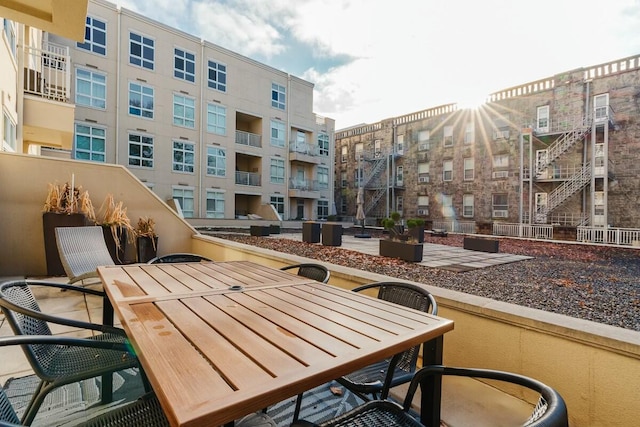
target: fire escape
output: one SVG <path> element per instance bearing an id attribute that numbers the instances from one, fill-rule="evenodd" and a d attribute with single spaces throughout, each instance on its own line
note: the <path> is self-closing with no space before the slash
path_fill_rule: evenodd
<path id="1" fill-rule="evenodd" d="M 380 204 L 381 200 L 385 199 L 389 191 L 390 187 L 395 185 L 395 178 L 393 175 L 393 168 L 394 160 L 399 156 L 390 150 L 378 150 L 372 154 L 361 153 L 361 161 L 359 166 L 362 170 L 362 186 L 366 191 L 364 210 L 366 215 L 372 212 L 379 216 L 387 215 L 380 211 Z"/>

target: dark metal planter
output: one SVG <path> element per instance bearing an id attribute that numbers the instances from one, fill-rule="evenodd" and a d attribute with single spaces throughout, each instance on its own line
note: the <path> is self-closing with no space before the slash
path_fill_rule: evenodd
<path id="1" fill-rule="evenodd" d="M 423 255 L 423 244 L 398 241 L 387 239 L 381 239 L 379 246 L 379 253 L 381 256 L 385 256 L 393 258 L 398 258 L 410 262 L 418 262 L 422 261 Z"/>
<path id="2" fill-rule="evenodd" d="M 157 249 L 158 237 L 156 236 L 152 238 L 147 236 L 140 236 L 136 238 L 137 261 L 140 263 L 145 263 L 157 256 Z"/>
<path id="3" fill-rule="evenodd" d="M 321 224 L 316 222 L 304 222 L 302 225 L 302 238 L 303 242 L 310 243 L 320 243 L 320 238 Z"/>

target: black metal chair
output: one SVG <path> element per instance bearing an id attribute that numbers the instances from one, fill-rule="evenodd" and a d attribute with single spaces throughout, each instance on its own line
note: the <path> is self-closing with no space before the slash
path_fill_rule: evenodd
<path id="1" fill-rule="evenodd" d="M 367 395 L 371 395 L 375 399 L 386 399 L 389 389 L 404 383 L 410 382 L 417 367 L 417 361 L 420 349 L 420 344 L 392 358 L 383 360 L 373 364 L 337 379 L 339 383 L 346 387 L 364 400 L 369 400 Z M 426 289 L 410 283 L 398 282 L 377 282 L 360 286 L 352 290 L 358 292 L 378 288 L 377 298 L 436 315 L 437 311 L 437 304 L 435 298 Z"/>
<path id="2" fill-rule="evenodd" d="M 514 384 L 530 389 L 540 394 L 538 402 L 534 407 L 531 416 L 520 425 L 524 427 L 568 427 L 568 414 L 565 402 L 558 392 L 540 381 L 514 373 L 492 370 L 467 368 L 447 367 L 438 365 L 424 367 L 415 373 L 409 387 L 403 405 L 386 400 L 375 400 L 366 402 L 362 405 L 342 415 L 318 425 L 307 421 L 301 420 L 294 422 L 291 427 L 312 427 L 364 426 L 371 427 L 398 427 L 402 426 L 413 427 L 423 426 L 418 420 L 417 414 L 411 414 L 411 404 L 416 391 L 420 383 L 426 377 L 448 375 L 496 380 Z"/>
<path id="3" fill-rule="evenodd" d="M 297 275 L 305 277 L 324 283 L 328 283 L 330 277 L 330 273 L 328 269 L 324 266 L 319 264 L 309 263 L 302 263 L 300 264 L 296 264 L 283 267 L 280 270 L 286 271 L 287 270 L 297 269 Z"/>
<path id="4" fill-rule="evenodd" d="M 187 253 L 172 253 L 153 258 L 147 262 L 148 264 L 169 263 L 179 263 L 194 262 L 213 261 L 206 257 L 197 254 Z"/>
<path id="5" fill-rule="evenodd" d="M 419 345 L 393 357 L 370 365 L 335 380 L 364 400 L 370 400 L 367 395 L 372 395 L 373 399 L 386 399 L 390 388 L 409 382 L 416 370 L 420 347 Z M 378 288 L 377 298 L 433 314 L 437 314 L 437 304 L 435 299 L 426 289 L 410 283 L 400 282 L 376 282 L 353 288 L 354 293 Z M 297 421 L 302 403 L 303 394 L 298 394 L 294 411 L 293 420 Z"/>
<path id="6" fill-rule="evenodd" d="M 52 390 L 60 386 L 103 375 L 107 377 L 114 372 L 133 367 L 139 367 L 137 358 L 129 352 L 107 350 L 99 348 L 80 348 L 61 345 L 42 344 L 22 345 L 24 352 L 32 368 L 41 381 L 21 421 L 28 426 L 32 422 L 46 395 Z M 75 320 L 46 314 L 42 312 L 31 290 L 31 286 L 42 286 L 70 290 L 103 297 L 103 292 L 61 283 L 26 280 L 16 280 L 0 284 L 0 306 L 14 333 L 19 336 L 43 335 L 52 336 L 48 323 L 53 323 L 91 331 L 101 332 L 88 338 L 88 340 L 113 344 L 129 345 L 124 330 L 115 327 Z"/>

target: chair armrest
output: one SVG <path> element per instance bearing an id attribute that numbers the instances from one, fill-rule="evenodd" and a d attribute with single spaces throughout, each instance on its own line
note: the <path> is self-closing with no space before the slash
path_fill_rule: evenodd
<path id="1" fill-rule="evenodd" d="M 103 349 L 129 353 L 135 356 L 133 349 L 127 344 L 108 341 L 102 341 L 83 338 L 59 336 L 41 335 L 22 335 L 18 336 L 0 337 L 0 346 L 17 345 L 31 345 L 36 344 L 59 345 L 86 347 Z"/>
<path id="2" fill-rule="evenodd" d="M 72 284 L 61 283 L 44 281 L 31 280 L 27 280 L 26 283 L 30 286 L 39 286 L 59 288 L 66 291 L 68 290 L 102 297 L 105 297 L 106 295 L 104 291 L 100 291 L 83 287 L 76 286 Z"/>

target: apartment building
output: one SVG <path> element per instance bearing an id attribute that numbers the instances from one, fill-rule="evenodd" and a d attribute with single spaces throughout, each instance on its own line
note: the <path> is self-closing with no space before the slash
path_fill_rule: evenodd
<path id="1" fill-rule="evenodd" d="M 59 136 L 60 144 L 51 144 L 51 138 L 28 139 L 25 130 L 23 152 L 124 165 L 162 199 L 176 204 L 186 218 L 246 219 L 252 215 L 270 219 L 326 219 L 332 206 L 334 120 L 313 114 L 313 84 L 309 82 L 102 0 L 89 0 L 87 9 L 85 39 L 78 41 L 47 33 L 42 34 L 41 41 L 23 52 L 25 97 L 66 106 L 73 117 L 71 131 Z M 13 117 L 12 124 L 21 121 Z"/>
<path id="2" fill-rule="evenodd" d="M 338 215 L 355 215 L 357 190 L 361 185 L 365 191 L 365 211 L 368 218 L 383 218 L 393 211 L 400 211 L 405 218 L 420 217 L 433 221 L 562 225 L 572 227 L 640 228 L 640 165 L 637 158 L 640 148 L 639 129 L 640 57 L 630 57 L 606 63 L 559 73 L 552 77 L 506 89 L 490 95 L 486 103 L 475 109 L 458 109 L 455 104 L 444 105 L 336 132 L 336 203 Z"/>

